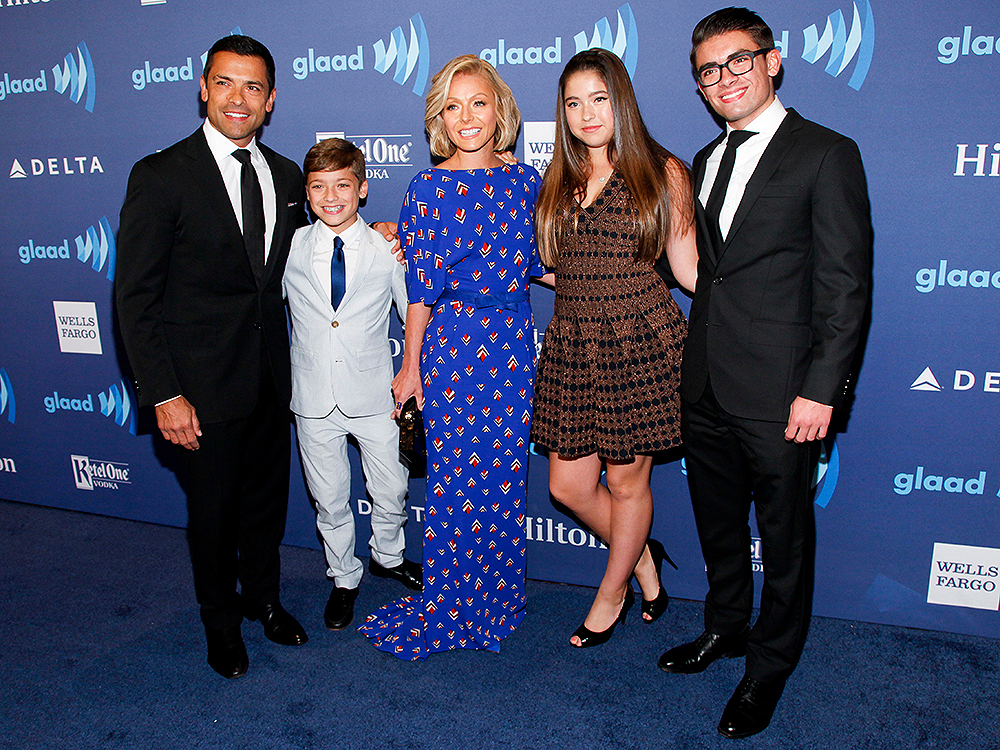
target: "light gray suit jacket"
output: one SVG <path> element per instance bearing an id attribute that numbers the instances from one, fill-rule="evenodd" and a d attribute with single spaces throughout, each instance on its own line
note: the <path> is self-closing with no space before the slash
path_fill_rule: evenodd
<path id="1" fill-rule="evenodd" d="M 283 281 L 292 321 L 291 358 L 292 382 L 291 410 L 300 417 L 323 418 L 337 407 L 350 418 L 392 412 L 391 381 L 394 375 L 388 330 L 391 307 L 394 301 L 401 317 L 405 316 L 407 301 L 404 270 L 382 236 L 367 226 L 363 226 L 358 261 L 339 308 L 335 311 L 314 268 L 313 258 L 318 232 L 323 239 L 332 241 L 331 232 L 319 221 L 312 225 L 300 228 L 293 237 Z"/>

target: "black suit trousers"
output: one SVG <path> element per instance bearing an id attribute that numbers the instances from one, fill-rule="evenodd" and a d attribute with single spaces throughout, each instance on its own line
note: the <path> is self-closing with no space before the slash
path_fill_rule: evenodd
<path id="1" fill-rule="evenodd" d="M 188 512 L 188 536 L 196 592 L 204 625 L 215 628 L 236 626 L 242 621 L 244 608 L 279 602 L 280 565 L 279 548 L 284 535 L 288 498 L 290 462 L 290 420 L 287 402 L 279 400 L 265 355 L 262 362 L 260 394 L 253 413 L 243 418 L 202 425 L 199 450 L 185 451 Z M 237 581 L 242 592 L 237 594 Z"/>
<path id="2" fill-rule="evenodd" d="M 764 582 L 762 587 L 759 616 L 750 633 L 745 674 L 765 683 L 784 679 L 792 673 L 801 654 L 811 613 L 815 549 L 812 479 L 819 453 L 818 442 L 798 444 L 784 440 L 785 423 L 738 418 L 722 410 L 708 384 L 697 402 L 682 401 L 682 428 L 688 480 L 709 583 L 705 606 L 705 628 L 708 632 L 732 636 L 750 623 L 754 595 L 749 514 L 753 504 L 762 545 Z"/>

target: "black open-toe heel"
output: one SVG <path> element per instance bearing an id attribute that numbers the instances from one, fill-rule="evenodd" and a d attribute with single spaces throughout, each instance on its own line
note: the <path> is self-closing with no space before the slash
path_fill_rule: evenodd
<path id="1" fill-rule="evenodd" d="M 659 618 L 667 608 L 669 597 L 662 584 L 661 570 L 664 559 L 676 570 L 676 564 L 670 559 L 661 543 L 654 539 L 649 539 L 647 543 L 656 571 L 658 580 L 660 582 L 657 596 L 652 600 L 643 599 L 641 605 L 641 615 L 649 615 L 649 619 L 643 616 L 642 620 L 644 624 L 650 624 Z"/>
<path id="2" fill-rule="evenodd" d="M 623 622 L 629 609 L 633 606 L 635 599 L 634 592 L 629 582 L 620 612 L 616 620 L 605 631 L 595 632 L 590 630 L 583 624 L 572 634 L 580 639 L 580 645 L 571 644 L 578 648 L 584 648 L 602 645 L 610 639 L 618 623 Z"/>

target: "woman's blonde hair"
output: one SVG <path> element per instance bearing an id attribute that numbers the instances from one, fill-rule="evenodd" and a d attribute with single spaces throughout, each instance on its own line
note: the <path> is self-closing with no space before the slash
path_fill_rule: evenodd
<path id="1" fill-rule="evenodd" d="M 494 151 L 508 151 L 514 144 L 520 124 L 520 113 L 510 89 L 491 64 L 472 54 L 467 54 L 452 59 L 433 77 L 426 101 L 425 127 L 429 137 L 431 151 L 434 155 L 447 158 L 453 155 L 458 147 L 450 140 L 445 129 L 442 116 L 453 78 L 457 75 L 480 75 L 490 84 L 496 97 L 497 125 L 494 141 Z"/>

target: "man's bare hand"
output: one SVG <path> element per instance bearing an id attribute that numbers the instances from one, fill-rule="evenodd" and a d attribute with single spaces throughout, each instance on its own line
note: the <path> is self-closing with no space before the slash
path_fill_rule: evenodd
<path id="1" fill-rule="evenodd" d="M 784 436 L 786 440 L 800 443 L 823 439 L 826 435 L 832 417 L 833 407 L 798 396 L 791 404 L 789 421 Z"/>
<path id="2" fill-rule="evenodd" d="M 165 439 L 188 450 L 197 450 L 200 446 L 197 438 L 202 435 L 200 424 L 193 406 L 182 396 L 155 407 L 158 426 Z"/>

